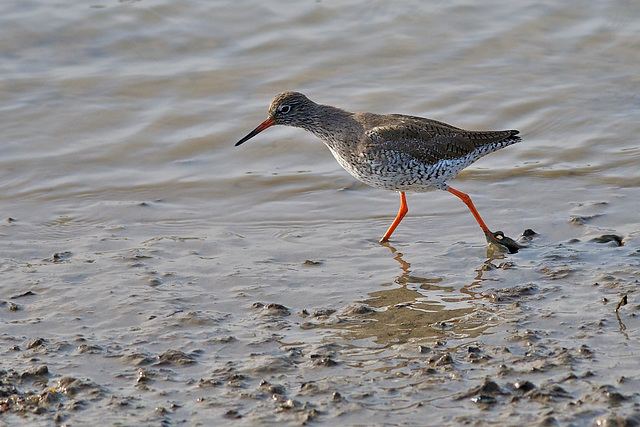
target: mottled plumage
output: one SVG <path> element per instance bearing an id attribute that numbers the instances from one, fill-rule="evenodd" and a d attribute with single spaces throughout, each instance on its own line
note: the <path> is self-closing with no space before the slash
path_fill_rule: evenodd
<path id="1" fill-rule="evenodd" d="M 491 131 L 470 131 L 458 128 L 445 123 L 420 117 L 396 114 L 383 115 L 370 113 L 353 113 L 332 106 L 316 104 L 299 92 L 286 92 L 276 96 L 270 104 L 268 119 L 235 145 L 239 145 L 272 125 L 286 125 L 302 128 L 313 133 L 325 143 L 342 167 L 359 180 L 370 186 L 401 192 L 401 210 L 382 241 L 387 240 L 406 212 L 405 191 L 422 192 L 434 188 L 449 191 L 462 199 L 470 208 L 490 242 L 499 243 L 484 224 L 467 195 L 451 188 L 446 182 L 473 162 L 485 155 L 520 141 L 517 130 Z"/>

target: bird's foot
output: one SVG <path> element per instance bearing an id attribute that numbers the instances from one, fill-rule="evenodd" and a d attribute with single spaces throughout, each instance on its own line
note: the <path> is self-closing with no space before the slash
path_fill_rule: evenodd
<path id="1" fill-rule="evenodd" d="M 494 232 L 486 231 L 485 234 L 486 239 L 489 244 L 493 244 L 499 247 L 503 247 L 507 249 L 509 253 L 517 253 L 521 248 L 525 247 L 509 237 L 504 235 L 504 233 L 500 231 Z"/>

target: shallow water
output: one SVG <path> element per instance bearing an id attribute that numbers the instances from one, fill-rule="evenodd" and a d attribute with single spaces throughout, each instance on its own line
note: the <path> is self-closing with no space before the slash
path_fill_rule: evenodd
<path id="1" fill-rule="evenodd" d="M 639 422 L 640 354 L 637 289 L 640 276 L 640 222 L 638 218 L 640 103 L 637 53 L 640 49 L 640 3 L 627 1 L 576 5 L 541 2 L 451 2 L 441 5 L 340 2 L 247 2 L 241 7 L 229 2 L 144 1 L 91 3 L 8 2 L 0 15 L 0 216 L 1 409 L 0 418 L 6 424 L 159 424 L 167 425 L 287 423 L 409 425 Z M 523 142 L 483 158 L 450 183 L 470 195 L 489 226 L 515 238 L 527 227 L 538 233 L 524 250 L 510 256 L 490 249 L 465 205 L 447 193 L 408 194 L 409 212 L 387 246 L 376 243 L 398 211 L 398 195 L 362 186 L 342 170 L 320 141 L 298 129 L 273 128 L 238 148 L 232 145 L 264 119 L 272 96 L 286 90 L 299 90 L 315 101 L 357 111 L 421 115 L 471 129 L 520 129 Z M 624 245 L 593 241 L 601 235 L 619 235 Z M 629 303 L 614 310 L 625 294 Z"/>

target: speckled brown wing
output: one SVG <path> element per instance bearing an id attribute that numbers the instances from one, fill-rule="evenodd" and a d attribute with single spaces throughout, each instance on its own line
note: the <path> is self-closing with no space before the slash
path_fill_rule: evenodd
<path id="1" fill-rule="evenodd" d="M 424 163 L 433 165 L 443 160 L 453 160 L 463 158 L 477 150 L 483 151 L 483 155 L 516 142 L 520 139 L 514 136 L 519 132 L 514 130 L 498 131 L 469 131 L 452 126 L 445 123 L 420 117 L 393 114 L 386 116 L 390 120 L 385 120 L 365 133 L 379 149 L 398 150 Z"/>

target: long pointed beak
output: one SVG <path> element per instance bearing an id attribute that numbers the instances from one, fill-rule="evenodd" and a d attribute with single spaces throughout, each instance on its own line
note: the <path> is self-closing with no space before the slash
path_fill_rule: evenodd
<path id="1" fill-rule="evenodd" d="M 262 131 L 274 125 L 275 125 L 275 121 L 273 119 L 269 118 L 268 118 L 246 136 L 236 143 L 235 146 L 238 146 L 242 144 L 256 135 Z"/>

